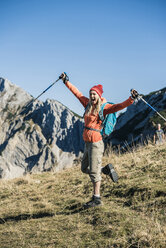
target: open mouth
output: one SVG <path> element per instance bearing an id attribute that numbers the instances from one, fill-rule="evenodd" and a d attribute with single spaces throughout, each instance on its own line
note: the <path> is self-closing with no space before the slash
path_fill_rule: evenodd
<path id="1" fill-rule="evenodd" d="M 93 98 L 92 97 L 91 102 L 95 102 L 97 100 Z"/>

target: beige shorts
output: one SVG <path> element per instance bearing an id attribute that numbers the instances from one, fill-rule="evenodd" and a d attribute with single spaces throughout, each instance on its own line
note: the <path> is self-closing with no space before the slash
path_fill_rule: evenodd
<path id="1" fill-rule="evenodd" d="M 101 170 L 102 160 L 104 149 L 104 144 L 102 140 L 101 141 L 93 143 L 91 142 L 85 142 L 84 154 L 83 157 L 81 165 L 81 169 L 83 173 L 89 174 L 90 177 L 92 182 L 96 182 L 101 181 Z"/>

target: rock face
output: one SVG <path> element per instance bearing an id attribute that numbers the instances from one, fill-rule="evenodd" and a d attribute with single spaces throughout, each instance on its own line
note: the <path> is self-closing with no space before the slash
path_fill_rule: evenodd
<path id="1" fill-rule="evenodd" d="M 112 143 L 113 147 L 114 145 L 118 145 L 123 146 L 132 144 L 134 142 L 141 142 L 152 136 L 154 133 L 154 128 L 155 130 L 154 124 L 158 123 L 162 123 L 163 128 L 165 124 L 162 118 L 157 115 L 155 111 L 154 111 L 146 104 L 141 100 L 140 100 L 128 107 L 126 112 L 119 116 L 117 123 L 115 127 L 115 130 L 108 139 L 108 143 Z M 149 104 L 159 112 L 166 118 L 166 88 L 164 88 L 158 91 L 154 92 L 153 92 L 148 95 L 143 97 Z"/>
<path id="2" fill-rule="evenodd" d="M 83 124 L 83 120 L 75 116 L 73 112 L 63 105 L 55 100 L 47 100 L 43 102 L 37 100 L 20 115 L 19 114 L 24 106 L 34 98 L 20 88 L 13 84 L 7 80 L 0 78 L 0 127 L 0 178 L 12 178 L 21 176 L 28 172 L 35 172 L 52 170 L 53 171 L 58 171 L 62 169 L 73 165 L 75 159 L 80 157 L 83 151 L 84 143 L 82 138 Z"/>

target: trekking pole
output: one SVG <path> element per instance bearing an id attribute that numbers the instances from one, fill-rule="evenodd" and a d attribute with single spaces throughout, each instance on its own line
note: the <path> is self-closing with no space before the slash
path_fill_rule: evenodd
<path id="1" fill-rule="evenodd" d="M 142 96 L 138 95 L 138 99 L 140 99 L 146 104 L 154 111 L 165 121 L 166 121 L 166 118 L 165 118 L 153 107 L 146 101 L 144 100 Z"/>
<path id="2" fill-rule="evenodd" d="M 34 102 L 42 95 L 48 90 L 57 82 L 62 78 L 60 77 L 47 88 L 39 95 L 35 98 L 31 100 L 28 104 L 23 107 L 22 110 L 18 115 L 20 115 L 25 112 L 26 109 Z"/>

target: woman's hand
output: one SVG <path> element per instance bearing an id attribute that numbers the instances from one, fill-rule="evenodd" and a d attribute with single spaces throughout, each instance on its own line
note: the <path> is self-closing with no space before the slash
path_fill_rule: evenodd
<path id="1" fill-rule="evenodd" d="M 60 80 L 61 78 L 64 84 L 68 81 L 69 81 L 69 77 L 68 76 L 64 71 L 59 77 Z"/>
<path id="2" fill-rule="evenodd" d="M 131 89 L 130 91 L 131 95 L 131 97 L 133 100 L 137 99 L 139 95 L 137 91 L 135 89 Z"/>

